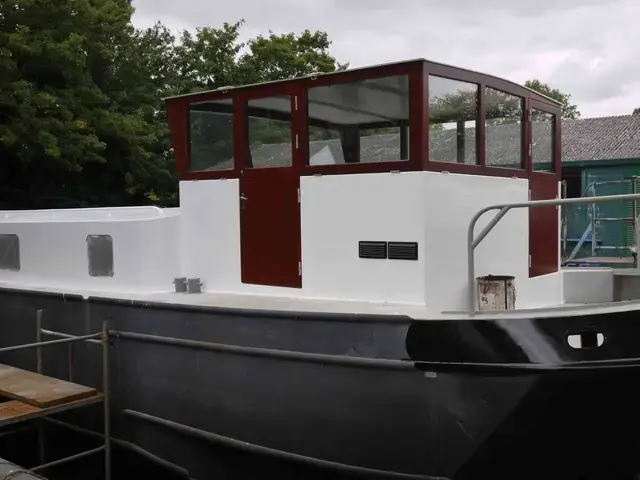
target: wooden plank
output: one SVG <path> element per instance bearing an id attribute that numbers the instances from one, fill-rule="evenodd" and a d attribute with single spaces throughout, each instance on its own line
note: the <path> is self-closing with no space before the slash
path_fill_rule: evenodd
<path id="1" fill-rule="evenodd" d="M 13 400 L 8 402 L 0 403 L 0 427 L 33 419 L 92 404 L 97 403 L 103 400 L 103 394 L 96 394 L 95 396 L 56 406 L 48 408 L 40 408 L 17 401 Z"/>
<path id="2" fill-rule="evenodd" d="M 51 407 L 97 395 L 96 389 L 49 377 L 36 373 L 15 368 L 4 364 L 0 364 L 0 396 L 15 400 L 41 408 Z"/>

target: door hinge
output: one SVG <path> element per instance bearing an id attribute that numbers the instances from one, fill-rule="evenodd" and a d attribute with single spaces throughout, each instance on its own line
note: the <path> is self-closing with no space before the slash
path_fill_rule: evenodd
<path id="1" fill-rule="evenodd" d="M 294 108 L 297 112 L 298 108 L 298 97 L 296 96 L 294 96 Z"/>
<path id="2" fill-rule="evenodd" d="M 528 148 L 528 156 L 531 157 L 532 155 L 532 143 L 529 143 Z"/>
<path id="3" fill-rule="evenodd" d="M 531 201 L 531 191 L 529 188 L 528 193 L 528 200 Z"/>
<path id="4" fill-rule="evenodd" d="M 298 274 L 300 277 L 302 273 L 302 269 L 301 262 L 298 262 Z"/>
<path id="5" fill-rule="evenodd" d="M 299 136 L 297 133 L 295 136 L 295 148 L 296 150 L 299 149 Z"/>
<path id="6" fill-rule="evenodd" d="M 531 268 L 532 262 L 532 258 L 530 254 L 528 259 L 529 267 L 530 268 Z"/>
<path id="7" fill-rule="evenodd" d="M 301 201 L 301 195 L 300 188 L 298 188 L 297 191 L 297 195 L 298 203 L 302 202 Z"/>
<path id="8" fill-rule="evenodd" d="M 531 121 L 532 119 L 532 111 L 531 107 L 528 111 L 528 120 Z"/>

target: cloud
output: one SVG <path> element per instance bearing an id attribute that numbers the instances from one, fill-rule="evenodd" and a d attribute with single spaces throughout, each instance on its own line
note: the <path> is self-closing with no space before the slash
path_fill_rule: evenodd
<path id="1" fill-rule="evenodd" d="M 232 23 L 245 18 L 243 34 L 246 39 L 271 30 L 280 33 L 307 29 L 327 31 L 333 43 L 331 52 L 340 61 L 357 67 L 421 57 L 506 78 L 521 83 L 533 77 L 571 94 L 585 117 L 629 113 L 640 104 L 640 61 L 640 30 L 636 27 L 640 12 L 640 2 L 633 0 L 540 0 L 533 2 L 506 0 L 396 0 L 237 0 L 233 2 L 213 2 L 206 0 L 134 0 L 136 26 L 145 27 L 159 20 L 175 30 L 200 26 L 219 26 L 226 22 Z"/>

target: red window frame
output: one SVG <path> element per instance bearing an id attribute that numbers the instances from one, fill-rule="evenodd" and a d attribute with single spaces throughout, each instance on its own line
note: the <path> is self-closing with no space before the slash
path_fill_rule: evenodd
<path id="1" fill-rule="evenodd" d="M 166 105 L 177 171 L 181 180 L 199 180 L 229 178 L 239 178 L 241 168 L 240 159 L 244 158 L 244 134 L 246 130 L 245 103 L 247 99 L 295 93 L 299 112 L 293 124 L 293 130 L 298 136 L 300 163 L 297 167 L 301 175 L 322 175 L 368 173 L 395 171 L 429 171 L 505 177 L 530 178 L 532 170 L 531 159 L 528 150 L 531 139 L 529 131 L 529 113 L 533 102 L 544 110 L 556 115 L 554 149 L 556 172 L 560 171 L 560 145 L 561 113 L 560 106 L 547 98 L 519 85 L 499 78 L 446 65 L 420 60 L 327 74 L 318 74 L 296 79 L 206 92 L 168 99 Z M 311 87 L 352 82 L 395 75 L 407 75 L 409 79 L 409 92 L 410 100 L 409 125 L 410 131 L 408 160 L 389 162 L 308 166 L 309 156 L 307 105 L 307 89 Z M 429 79 L 431 75 L 479 85 L 478 108 L 479 112 L 476 136 L 478 165 L 470 165 L 429 161 Z M 233 98 L 234 126 L 234 154 L 235 162 L 233 170 L 207 171 L 189 171 L 189 131 L 188 116 L 190 104 L 229 97 Z M 524 98 L 524 132 L 522 136 L 523 169 L 509 169 L 486 165 L 485 138 L 485 87 L 491 88 Z"/>

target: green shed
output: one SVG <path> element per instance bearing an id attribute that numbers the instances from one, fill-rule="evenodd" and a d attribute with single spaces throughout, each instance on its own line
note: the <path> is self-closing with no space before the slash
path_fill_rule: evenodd
<path id="1" fill-rule="evenodd" d="M 596 196 L 640 192 L 640 114 L 562 121 L 562 162 L 563 196 L 570 198 L 585 196 Z M 567 206 L 563 211 L 563 225 L 562 254 L 566 264 L 629 266 L 634 260 L 634 244 L 635 217 L 640 213 L 631 201 L 601 204 Z"/>

